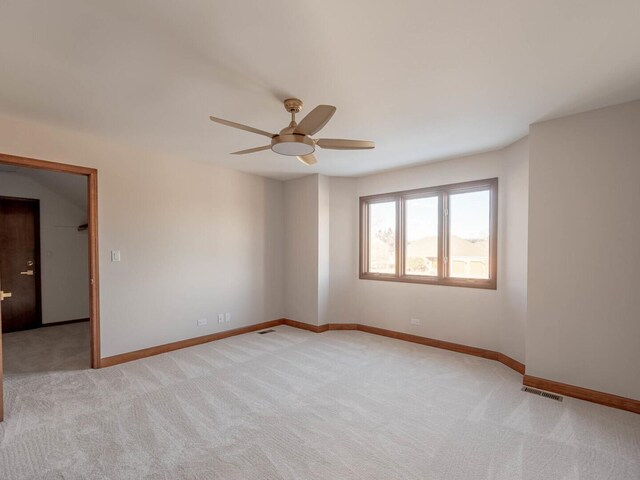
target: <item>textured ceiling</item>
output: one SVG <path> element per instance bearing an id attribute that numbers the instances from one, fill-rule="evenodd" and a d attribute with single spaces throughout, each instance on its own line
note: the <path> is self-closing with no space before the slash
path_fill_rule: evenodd
<path id="1" fill-rule="evenodd" d="M 357 175 L 502 147 L 528 133 L 528 124 L 541 120 L 640 98 L 640 1 L 542 0 L 526 2 L 507 0 L 306 1 L 116 0 L 4 0 L 0 2 L 0 113 L 87 132 L 144 148 L 220 164 L 277 178 L 288 178 L 311 172 L 332 175 Z M 293 95 L 305 101 L 305 113 L 320 102 L 337 105 L 337 114 L 318 136 L 375 140 L 377 150 L 359 152 L 319 151 L 317 166 L 308 167 L 268 151 L 242 157 L 230 156 L 228 152 L 265 144 L 263 137 L 213 124 L 207 117 L 212 114 L 274 132 L 287 125 L 288 116 L 279 101 Z"/>

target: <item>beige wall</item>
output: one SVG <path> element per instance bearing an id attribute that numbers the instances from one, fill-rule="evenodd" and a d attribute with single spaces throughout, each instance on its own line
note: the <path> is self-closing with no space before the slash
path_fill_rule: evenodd
<path id="1" fill-rule="evenodd" d="M 354 296 L 355 288 L 358 281 L 358 217 L 357 178 L 351 178 L 331 177 L 330 182 L 330 285 L 328 316 L 328 323 L 355 323 L 359 320 L 356 315 L 356 300 Z"/>
<path id="2" fill-rule="evenodd" d="M 35 265 L 41 274 L 42 323 L 59 322 L 89 317 L 88 258 L 88 244 L 87 231 L 79 232 L 76 227 L 87 222 L 87 210 L 71 203 L 57 192 L 48 188 L 24 173 L 8 173 L 0 172 L 0 196 L 7 196 L 40 199 L 40 225 L 41 265 Z M 86 191 L 86 177 L 74 177 L 72 181 L 80 182 Z"/>
<path id="3" fill-rule="evenodd" d="M 330 285 L 330 208 L 331 183 L 330 177 L 322 175 L 317 175 L 318 187 L 318 324 L 325 324 L 330 322 L 329 309 Z"/>
<path id="4" fill-rule="evenodd" d="M 525 137 L 503 150 L 503 165 L 501 179 L 502 237 L 499 241 L 500 267 L 500 276 L 499 285 L 502 291 L 501 300 L 499 351 L 523 363 L 525 362 L 527 301 L 528 224 L 529 152 L 529 138 Z"/>
<path id="5" fill-rule="evenodd" d="M 99 240 L 100 248 L 102 357 L 282 317 L 283 291 L 283 187 L 281 182 L 214 166 L 133 149 L 81 134 L 0 117 L 0 152 L 99 168 Z M 217 324 L 216 313 L 231 312 L 232 322 L 222 325 Z M 111 249 L 122 250 L 122 262 L 110 263 Z M 201 318 L 210 319 L 207 326 L 198 328 L 196 321 Z"/>
<path id="6" fill-rule="evenodd" d="M 284 313 L 285 317 L 306 323 L 318 325 L 318 295 L 319 291 L 318 278 L 319 239 L 318 228 L 319 211 L 318 196 L 319 183 L 317 174 L 308 176 L 285 182 L 284 187 L 285 196 L 284 211 L 285 238 Z"/>
<path id="7" fill-rule="evenodd" d="M 494 350 L 498 349 L 501 284 L 497 290 L 491 290 L 364 280 L 358 280 L 354 294 L 357 300 L 356 311 L 358 322 L 389 329 Z M 357 186 L 358 196 L 441 185 L 501 176 L 502 156 L 498 151 L 485 154 L 359 178 Z M 422 325 L 416 326 L 410 324 L 411 318 L 419 319 Z M 502 235 L 504 225 L 499 217 L 499 239 Z M 499 209 L 503 205 L 499 200 Z"/>
<path id="8" fill-rule="evenodd" d="M 528 306 L 526 345 L 527 374 L 629 397 L 640 399 L 640 283 L 638 273 L 640 269 L 640 213 L 640 101 L 536 124 L 531 126 Z"/>
<path id="9" fill-rule="evenodd" d="M 285 236 L 286 240 L 285 271 L 285 294 L 284 309 L 286 318 L 316 325 L 330 322 L 329 310 L 330 284 L 330 210 L 331 181 L 330 177 L 314 174 L 285 182 Z"/>
<path id="10" fill-rule="evenodd" d="M 505 349 L 513 358 L 524 362 L 524 326 L 526 313 L 526 232 L 528 146 L 526 138 L 504 150 L 353 179 L 331 178 L 331 301 L 330 309 L 332 322 L 355 322 L 495 350 Z M 499 177 L 499 273 L 497 290 L 489 290 L 364 280 L 358 280 L 358 200 L 359 196 L 490 178 Z M 413 318 L 420 319 L 422 325 L 414 326 L 409 322 Z M 512 206 L 508 213 L 504 205 L 508 203 Z"/>

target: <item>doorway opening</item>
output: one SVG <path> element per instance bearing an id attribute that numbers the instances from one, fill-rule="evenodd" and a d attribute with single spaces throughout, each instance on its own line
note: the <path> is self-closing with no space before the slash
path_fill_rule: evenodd
<path id="1" fill-rule="evenodd" d="M 66 368 L 83 367 L 100 368 L 100 337 L 99 314 L 97 207 L 97 169 L 89 168 L 8 155 L 0 153 L 0 174 L 5 176 L 0 196 L 0 321 L 2 328 L 0 334 L 0 422 L 4 413 L 2 391 L 3 373 L 11 364 L 16 365 L 26 356 L 10 342 L 19 337 L 21 345 L 35 340 L 35 344 L 45 349 L 47 342 L 54 347 L 63 339 L 68 342 L 56 351 L 80 356 L 66 364 Z M 7 334 L 5 345 L 7 349 L 4 367 L 2 361 L 3 333 Z M 12 181 L 6 176 L 12 174 L 25 182 Z M 90 351 L 90 361 L 86 360 L 86 344 Z M 66 369 L 63 361 L 59 367 Z"/>

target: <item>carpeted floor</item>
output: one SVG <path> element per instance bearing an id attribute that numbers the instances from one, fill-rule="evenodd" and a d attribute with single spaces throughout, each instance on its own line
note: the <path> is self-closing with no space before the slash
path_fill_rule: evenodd
<path id="1" fill-rule="evenodd" d="M 4 335 L 6 370 L 5 397 L 7 417 L 0 429 L 0 479 L 298 479 L 435 479 L 458 480 L 481 479 L 640 479 L 640 416 L 568 398 L 562 403 L 521 392 L 521 376 L 496 362 L 353 331 L 331 331 L 319 335 L 284 326 L 266 335 L 252 333 L 101 370 L 88 370 L 88 324 L 78 324 Z"/>

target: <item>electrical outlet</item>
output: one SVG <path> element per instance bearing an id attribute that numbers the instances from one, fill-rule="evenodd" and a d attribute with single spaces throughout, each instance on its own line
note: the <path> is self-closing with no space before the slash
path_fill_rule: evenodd
<path id="1" fill-rule="evenodd" d="M 412 318 L 410 321 L 412 325 L 420 325 L 421 323 L 420 319 Z"/>
<path id="2" fill-rule="evenodd" d="M 219 323 L 224 323 L 224 314 L 221 313 L 217 315 L 218 324 Z"/>
<path id="3" fill-rule="evenodd" d="M 198 326 L 202 326 L 207 325 L 208 321 L 206 318 L 202 318 L 197 320 L 197 324 Z"/>
<path id="4" fill-rule="evenodd" d="M 230 312 L 226 312 L 225 317 L 225 322 L 230 322 L 231 320 L 231 314 Z"/>

